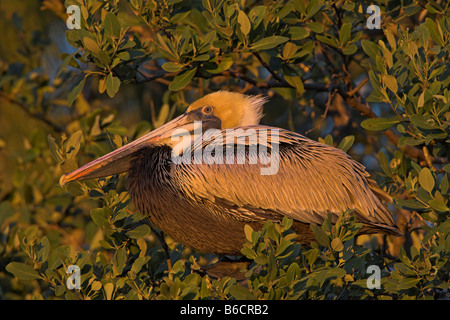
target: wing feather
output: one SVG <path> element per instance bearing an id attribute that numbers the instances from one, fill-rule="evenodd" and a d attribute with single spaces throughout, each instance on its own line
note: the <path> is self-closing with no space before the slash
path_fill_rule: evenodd
<path id="1" fill-rule="evenodd" d="M 242 129 L 250 128 L 254 129 L 259 138 L 263 130 L 275 129 L 279 132 L 278 141 L 269 140 L 272 153 L 276 143 L 279 150 L 279 168 L 277 173 L 272 175 L 261 175 L 261 169 L 268 166 L 259 162 L 255 164 L 248 164 L 249 157 L 247 152 L 246 157 L 247 162 L 243 164 L 215 164 L 180 164 L 173 167 L 172 178 L 186 196 L 194 201 L 208 200 L 212 203 L 228 203 L 245 210 L 256 212 L 261 211 L 274 212 L 301 222 L 321 224 L 328 214 L 332 212 L 334 220 L 344 211 L 354 209 L 356 214 L 361 221 L 374 224 L 394 225 L 391 215 L 378 197 L 383 193 L 372 181 L 362 165 L 352 159 L 343 151 L 309 139 L 301 135 L 286 130 L 262 126 L 250 126 Z M 196 144 L 195 148 L 214 147 L 214 143 L 223 143 L 222 149 L 225 153 L 226 138 L 219 141 L 211 140 L 205 141 L 200 145 Z M 249 142 L 245 146 L 249 150 Z"/>

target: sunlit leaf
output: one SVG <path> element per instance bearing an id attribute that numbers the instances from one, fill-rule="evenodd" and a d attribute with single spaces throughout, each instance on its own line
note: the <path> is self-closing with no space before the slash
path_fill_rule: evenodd
<path id="1" fill-rule="evenodd" d="M 435 183 L 435 181 L 432 175 L 430 170 L 428 168 L 424 168 L 420 171 L 419 176 L 419 182 L 422 187 L 427 191 L 430 193 L 431 193 L 434 187 Z"/>
<path id="2" fill-rule="evenodd" d="M 282 36 L 271 36 L 260 40 L 255 43 L 251 46 L 251 50 L 256 52 L 258 51 L 271 49 L 276 47 L 283 43 L 287 42 L 290 39 Z"/>
<path id="3" fill-rule="evenodd" d="M 367 119 L 361 122 L 361 127 L 368 130 L 373 131 L 380 131 L 388 129 L 394 125 L 400 122 L 400 120 L 395 117 L 393 118 L 373 118 Z"/>
<path id="4" fill-rule="evenodd" d="M 174 80 L 170 83 L 169 88 L 169 89 L 173 91 L 177 91 L 182 89 L 188 85 L 194 76 L 198 68 L 194 68 L 186 71 L 174 77 Z"/>
<path id="5" fill-rule="evenodd" d="M 28 280 L 41 279 L 41 276 L 35 271 L 33 267 L 24 263 L 18 262 L 11 262 L 7 265 L 6 266 L 6 270 L 21 280 Z"/>
<path id="6" fill-rule="evenodd" d="M 119 78 L 112 75 L 110 72 L 106 78 L 106 91 L 109 97 L 113 98 L 118 91 L 120 86 L 120 80 Z"/>

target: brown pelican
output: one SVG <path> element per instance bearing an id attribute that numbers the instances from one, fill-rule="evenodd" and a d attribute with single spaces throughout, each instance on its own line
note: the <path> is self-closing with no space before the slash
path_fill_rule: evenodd
<path id="1" fill-rule="evenodd" d="M 191 104 L 185 113 L 166 124 L 134 141 L 60 178 L 61 186 L 71 181 L 96 178 L 128 172 L 130 194 L 138 210 L 149 215 L 151 222 L 169 236 L 199 252 L 239 255 L 245 239 L 244 227 L 247 223 L 254 229 L 260 229 L 266 220 L 279 221 L 285 216 L 294 220 L 292 228 L 297 234 L 300 242 L 309 244 L 314 238 L 309 224 L 321 224 L 330 212 L 334 221 L 345 211 L 350 210 L 363 225 L 359 233 L 375 233 L 398 234 L 399 230 L 395 225 L 390 212 L 382 203 L 393 200 L 369 176 L 364 167 L 341 150 L 312 140 L 299 134 L 282 129 L 259 125 L 265 98 L 260 96 L 248 96 L 233 92 L 220 91 L 210 94 Z M 266 154 L 259 159 L 261 149 L 266 149 Z M 262 172 L 272 166 L 272 171 Z"/>

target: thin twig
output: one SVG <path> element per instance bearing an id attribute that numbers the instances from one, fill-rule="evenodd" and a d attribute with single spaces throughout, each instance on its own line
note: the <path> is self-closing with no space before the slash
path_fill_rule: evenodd
<path id="1" fill-rule="evenodd" d="M 310 133 L 310 132 L 320 128 L 324 120 L 326 119 L 329 108 L 331 104 L 332 99 L 338 90 L 336 88 L 331 94 L 331 85 L 330 88 L 328 95 L 328 99 L 326 105 L 326 107 L 324 113 L 319 117 L 321 118 L 319 123 L 316 126 L 309 130 L 304 133 L 306 134 Z"/>
<path id="2" fill-rule="evenodd" d="M 257 59 L 269 72 L 275 80 L 284 85 L 289 85 L 285 79 L 283 78 L 273 70 L 270 67 L 264 60 L 257 52 L 253 52 L 253 54 Z"/>
<path id="3" fill-rule="evenodd" d="M 348 96 L 351 97 L 357 93 L 368 81 L 368 78 L 363 79 L 359 84 L 357 84 L 359 85 L 347 93 Z"/>
<path id="4" fill-rule="evenodd" d="M 422 148 L 425 158 L 425 160 L 428 166 L 429 167 L 434 171 L 436 170 L 432 164 L 431 158 L 427 148 L 426 146 L 422 146 L 424 147 Z"/>

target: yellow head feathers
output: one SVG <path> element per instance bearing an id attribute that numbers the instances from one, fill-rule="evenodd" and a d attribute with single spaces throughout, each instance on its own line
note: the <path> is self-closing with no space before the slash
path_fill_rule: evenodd
<path id="1" fill-rule="evenodd" d="M 207 95 L 191 104 L 187 110 L 189 112 L 205 106 L 210 106 L 214 109 L 213 114 L 222 121 L 222 129 L 226 129 L 250 125 L 258 125 L 262 115 L 262 106 L 267 100 L 266 98 L 260 95 L 256 96 L 249 96 L 234 92 L 222 91 L 218 91 Z"/>

